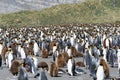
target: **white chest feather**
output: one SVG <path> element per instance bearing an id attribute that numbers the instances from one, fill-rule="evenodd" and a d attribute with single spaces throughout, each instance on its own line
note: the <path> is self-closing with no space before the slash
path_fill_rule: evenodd
<path id="1" fill-rule="evenodd" d="M 109 39 L 106 39 L 106 46 L 109 47 Z"/>
<path id="2" fill-rule="evenodd" d="M 72 47 L 74 44 L 74 38 L 72 37 L 71 36 L 70 40 Z"/>
<path id="3" fill-rule="evenodd" d="M 33 57 L 35 67 L 37 67 L 38 62 L 36 61 L 38 61 L 36 57 Z"/>
<path id="4" fill-rule="evenodd" d="M 0 44 L 0 55 L 2 52 L 3 46 Z"/>
<path id="5" fill-rule="evenodd" d="M 73 75 L 72 70 L 72 64 L 73 66 L 72 61 L 73 60 L 69 59 L 67 65 L 68 73 L 72 75 Z"/>
<path id="6" fill-rule="evenodd" d="M 8 65 L 9 69 L 10 69 L 13 58 L 12 52 L 11 51 L 8 55 Z"/>
<path id="7" fill-rule="evenodd" d="M 21 46 L 18 46 L 18 51 L 20 54 L 21 50 Z"/>
<path id="8" fill-rule="evenodd" d="M 39 51 L 39 47 L 37 43 L 35 41 L 34 45 L 34 49 L 33 47 L 34 53 L 37 53 Z"/>
<path id="9" fill-rule="evenodd" d="M 24 49 L 25 48 L 21 48 L 21 52 L 20 52 L 22 60 L 23 59 L 27 58 L 26 57 L 26 55 Z"/>
<path id="10" fill-rule="evenodd" d="M 118 49 L 117 58 L 118 56 L 118 67 L 120 70 L 120 49 Z"/>
<path id="11" fill-rule="evenodd" d="M 106 49 L 103 49 L 103 54 L 104 56 L 103 57 L 106 62 L 107 60 L 106 61 L 107 52 L 106 54 Z"/>
<path id="12" fill-rule="evenodd" d="M 58 46 L 53 46 L 53 53 L 56 51 L 57 47 Z"/>
<path id="13" fill-rule="evenodd" d="M 103 66 L 99 66 L 96 73 L 97 79 L 98 80 L 104 80 L 104 71 Z"/>
<path id="14" fill-rule="evenodd" d="M 71 49 L 68 49 L 67 51 L 69 58 L 72 54 L 72 53 Z"/>

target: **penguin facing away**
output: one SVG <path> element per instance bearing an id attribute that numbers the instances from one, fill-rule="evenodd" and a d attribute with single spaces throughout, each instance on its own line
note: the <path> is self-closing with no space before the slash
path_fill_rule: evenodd
<path id="1" fill-rule="evenodd" d="M 41 57 L 43 58 L 47 58 L 48 57 L 48 53 L 47 49 L 43 48 L 42 51 Z"/>
<path id="2" fill-rule="evenodd" d="M 53 77 L 57 77 L 58 75 L 58 68 L 56 64 L 54 63 L 56 62 L 52 62 L 49 69 L 50 73 L 50 76 Z"/>
<path id="3" fill-rule="evenodd" d="M 18 60 L 14 60 L 11 65 L 10 71 L 13 75 L 17 75 L 18 73 L 18 69 L 20 65 L 19 61 Z"/>
<path id="4" fill-rule="evenodd" d="M 21 66 L 20 65 L 19 70 L 18 80 L 29 80 L 28 77 L 28 75 L 25 68 Z"/>
<path id="5" fill-rule="evenodd" d="M 37 68 L 43 68 L 47 70 L 48 72 L 48 64 L 45 62 L 39 62 L 37 66 L 39 67 Z"/>
<path id="6" fill-rule="evenodd" d="M 75 60 L 71 57 L 70 57 L 67 64 L 68 74 L 71 76 L 75 76 Z"/>
<path id="7" fill-rule="evenodd" d="M 63 54 L 59 54 L 56 59 L 56 63 L 58 67 L 64 67 L 66 65 L 65 62 L 64 55 Z"/>
<path id="8" fill-rule="evenodd" d="M 40 73 L 39 80 L 48 80 L 44 70 L 43 69 Z"/>

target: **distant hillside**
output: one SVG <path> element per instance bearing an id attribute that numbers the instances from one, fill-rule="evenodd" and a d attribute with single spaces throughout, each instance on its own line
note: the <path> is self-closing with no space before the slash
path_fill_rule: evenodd
<path id="1" fill-rule="evenodd" d="M 24 10 L 42 10 L 40 9 L 48 8 L 54 5 L 64 4 L 69 3 L 75 3 L 80 2 L 85 0 L 0 0 L 0 13 L 8 13 Z"/>
<path id="2" fill-rule="evenodd" d="M 9 14 L 1 15 L 0 16 L 0 26 L 16 27 L 29 26 L 37 26 L 44 25 L 57 24 L 55 25 L 62 24 L 68 24 L 73 23 L 71 24 L 82 23 L 103 23 L 108 22 L 112 23 L 115 22 L 119 22 L 120 20 L 120 7 L 112 7 L 111 5 L 107 5 L 103 4 L 106 3 L 103 1 L 109 1 L 107 0 L 102 1 L 100 0 L 86 0 L 86 1 L 82 3 L 68 4 L 63 4 L 58 6 L 54 6 L 50 8 L 39 11 L 23 11 Z"/>

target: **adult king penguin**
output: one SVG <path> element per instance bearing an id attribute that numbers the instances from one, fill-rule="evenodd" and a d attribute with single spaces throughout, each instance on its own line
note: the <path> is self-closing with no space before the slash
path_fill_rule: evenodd
<path id="1" fill-rule="evenodd" d="M 75 59 L 74 61 L 73 57 L 70 57 L 68 60 L 67 67 L 69 76 L 70 75 L 71 76 L 75 76 Z"/>
<path id="2" fill-rule="evenodd" d="M 18 80 L 29 80 L 28 77 L 28 75 L 25 68 L 21 66 L 20 65 L 19 70 Z"/>

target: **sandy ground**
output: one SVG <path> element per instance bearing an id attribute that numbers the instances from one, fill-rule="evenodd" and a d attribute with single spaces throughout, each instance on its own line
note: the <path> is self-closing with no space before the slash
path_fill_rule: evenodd
<path id="1" fill-rule="evenodd" d="M 52 77 L 49 75 L 50 74 L 46 72 L 48 80 L 93 80 L 91 76 L 90 77 L 89 73 L 88 69 L 87 71 L 85 67 L 81 67 L 81 69 L 82 69 L 87 73 L 85 74 L 81 74 L 74 76 L 69 76 L 69 75 L 64 73 L 62 74 L 58 74 L 58 77 Z M 2 71 L 1 69 L 0 72 L 0 80 L 17 80 L 17 76 L 14 76 L 10 73 L 8 68 L 4 66 L 3 67 Z M 117 67 L 111 68 L 110 66 L 110 77 L 117 77 L 118 78 L 119 77 L 118 72 L 118 71 Z M 44 61 L 48 63 L 49 65 L 52 60 L 52 57 L 49 56 L 47 59 L 44 59 L 40 57 L 38 59 L 39 63 L 40 61 Z M 28 73 L 29 77 L 29 80 L 38 80 L 38 78 L 35 78 L 33 77 L 34 75 L 30 73 Z M 75 61 L 81 61 L 84 59 L 80 58 L 75 58 Z M 66 66 L 62 69 L 66 70 Z M 111 79 L 106 79 L 109 80 Z"/>

